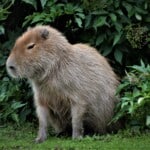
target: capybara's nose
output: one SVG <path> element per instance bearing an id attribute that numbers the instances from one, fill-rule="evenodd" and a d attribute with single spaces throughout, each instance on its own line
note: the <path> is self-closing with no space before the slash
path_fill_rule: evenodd
<path id="1" fill-rule="evenodd" d="M 16 72 L 16 66 L 12 58 L 10 56 L 7 60 L 6 65 L 7 69 L 9 73 L 10 74 L 14 74 L 12 73 Z"/>
<path id="2" fill-rule="evenodd" d="M 9 65 L 8 68 L 13 71 L 17 70 L 16 69 L 14 65 Z"/>

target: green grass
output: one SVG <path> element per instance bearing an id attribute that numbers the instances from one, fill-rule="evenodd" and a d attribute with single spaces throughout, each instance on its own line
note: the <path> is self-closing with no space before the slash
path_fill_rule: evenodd
<path id="1" fill-rule="evenodd" d="M 69 138 L 64 137 L 58 138 L 54 136 L 49 136 L 47 141 L 41 144 L 36 144 L 34 143 L 34 139 L 36 136 L 36 130 L 33 126 L 26 124 L 25 124 L 20 127 L 13 127 L 15 126 L 8 124 L 10 125 L 8 125 L 4 127 L 0 127 L 0 150 L 90 150 L 140 150 L 150 150 L 150 133 L 133 136 L 128 133 L 126 134 L 122 132 L 115 135 L 111 135 L 97 136 L 90 137 L 88 136 L 81 140 L 73 140 Z"/>

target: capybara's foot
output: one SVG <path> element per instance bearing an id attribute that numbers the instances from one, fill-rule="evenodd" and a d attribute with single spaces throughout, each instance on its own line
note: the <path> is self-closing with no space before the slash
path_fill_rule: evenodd
<path id="1" fill-rule="evenodd" d="M 40 136 L 42 137 L 38 137 L 35 139 L 35 143 L 40 143 L 44 142 L 47 138 L 46 136 Z"/>
<path id="2" fill-rule="evenodd" d="M 83 137 L 83 131 L 78 132 L 80 131 L 73 131 L 72 139 L 76 139 L 81 140 Z"/>

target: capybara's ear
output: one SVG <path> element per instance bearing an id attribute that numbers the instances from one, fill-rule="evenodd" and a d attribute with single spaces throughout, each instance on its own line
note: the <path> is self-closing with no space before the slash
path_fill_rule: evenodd
<path id="1" fill-rule="evenodd" d="M 43 39 L 47 39 L 49 35 L 49 31 L 46 29 L 41 29 L 40 34 L 40 35 Z"/>

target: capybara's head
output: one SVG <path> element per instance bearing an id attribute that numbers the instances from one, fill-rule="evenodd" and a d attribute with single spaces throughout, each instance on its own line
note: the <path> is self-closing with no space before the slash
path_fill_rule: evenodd
<path id="1" fill-rule="evenodd" d="M 58 58 L 56 54 L 61 52 L 56 52 L 56 42 L 59 45 L 57 42 L 58 38 L 60 37 L 59 41 L 63 41 L 66 42 L 65 38 L 62 36 L 60 36 L 60 33 L 54 29 L 47 26 L 36 26 L 38 27 L 31 28 L 26 31 L 22 36 L 17 39 L 15 44 L 12 50 L 10 55 L 7 60 L 6 64 L 7 70 L 10 75 L 11 76 L 15 78 L 36 78 L 42 75 L 44 75 L 44 72 L 47 71 L 48 67 L 53 66 L 57 60 Z"/>

